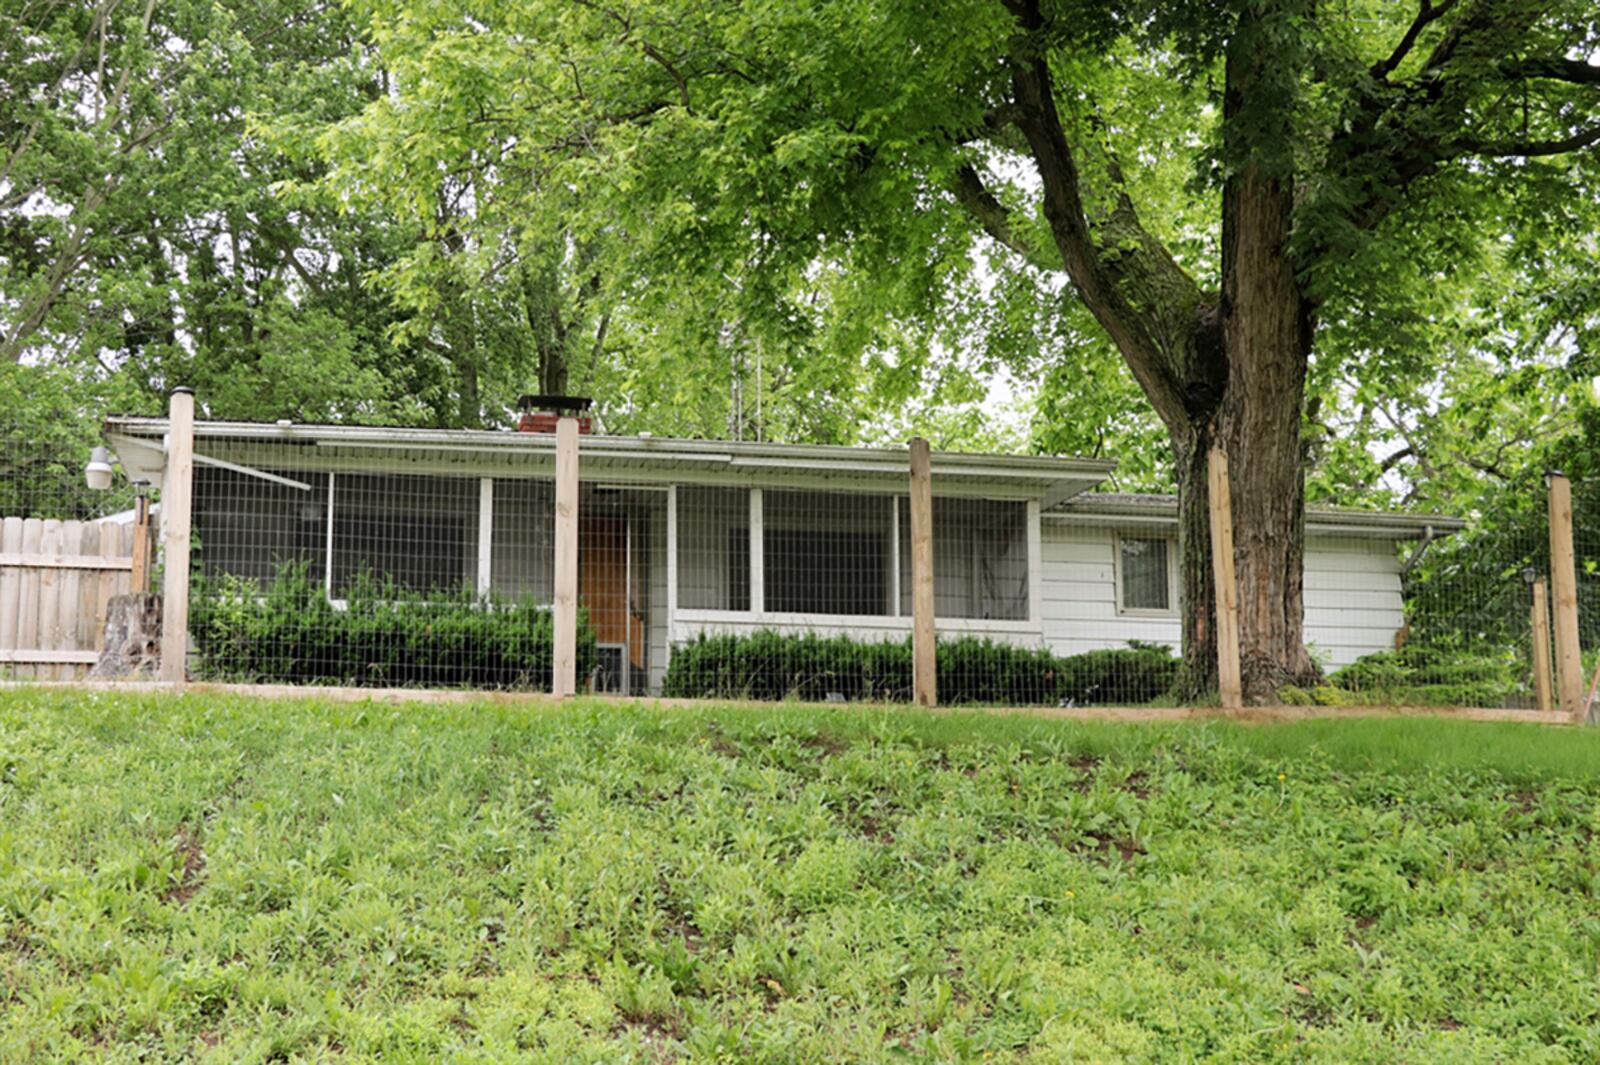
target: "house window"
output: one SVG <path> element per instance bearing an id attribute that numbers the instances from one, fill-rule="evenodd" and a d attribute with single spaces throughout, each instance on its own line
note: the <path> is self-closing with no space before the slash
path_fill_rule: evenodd
<path id="1" fill-rule="evenodd" d="M 1175 612 L 1176 596 L 1172 581 L 1175 570 L 1172 558 L 1173 542 L 1170 538 L 1153 536 L 1120 536 L 1118 540 L 1118 589 L 1119 609 L 1126 613 L 1170 614 Z"/>
<path id="2" fill-rule="evenodd" d="M 887 497 L 848 493 L 769 491 L 763 493 L 763 538 L 764 606 L 768 612 L 884 616 L 891 612 L 889 585 L 892 518 Z"/>
<path id="3" fill-rule="evenodd" d="M 747 488 L 679 487 L 677 505 L 678 604 L 680 608 L 742 612 L 750 610 L 750 497 Z"/>

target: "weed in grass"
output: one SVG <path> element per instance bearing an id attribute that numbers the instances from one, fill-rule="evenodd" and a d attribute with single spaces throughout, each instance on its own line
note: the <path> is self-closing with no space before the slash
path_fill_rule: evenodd
<path id="1" fill-rule="evenodd" d="M 0 1060 L 157 1058 L 653 1061 L 990 1060 L 1594 1060 L 1600 1056 L 1600 865 L 1600 736 L 1585 731 L 1404 719 L 1147 726 L 780 706 L 660 711 L 581 703 L 555 710 L 11 692 L 0 695 Z"/>

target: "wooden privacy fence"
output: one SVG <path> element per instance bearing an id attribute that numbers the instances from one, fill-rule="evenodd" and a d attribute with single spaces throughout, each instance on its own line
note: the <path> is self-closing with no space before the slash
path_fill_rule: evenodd
<path id="1" fill-rule="evenodd" d="M 109 599 L 131 592 L 136 525 L 130 524 L 8 518 L 0 519 L 0 678 L 68 680 L 85 676 L 98 658 L 103 641 Z"/>

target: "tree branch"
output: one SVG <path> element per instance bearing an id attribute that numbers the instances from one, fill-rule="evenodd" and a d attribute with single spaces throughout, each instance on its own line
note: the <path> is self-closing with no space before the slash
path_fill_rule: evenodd
<path id="1" fill-rule="evenodd" d="M 1515 157 L 1530 158 L 1557 155 L 1580 150 L 1600 142 L 1600 123 L 1579 130 L 1566 137 L 1546 140 L 1484 141 L 1465 139 L 1455 142 L 1455 146 L 1463 153 L 1488 157 Z"/>
<path id="2" fill-rule="evenodd" d="M 1507 65 L 1506 72 L 1512 77 L 1560 81 L 1577 85 L 1600 85 L 1600 65 L 1594 65 L 1579 60 L 1545 58 L 1523 60 Z"/>
<path id="3" fill-rule="evenodd" d="M 1383 80 L 1398 67 L 1411 52 L 1424 29 L 1453 8 L 1458 0 L 1442 0 L 1437 5 L 1428 0 L 1421 0 L 1420 9 L 1400 41 L 1388 57 L 1371 67 L 1369 72 L 1374 79 Z"/>
<path id="4" fill-rule="evenodd" d="M 1188 430 L 1188 397 L 1203 392 L 1212 381 L 1196 384 L 1195 378 L 1214 376 L 1215 369 L 1194 358 L 1200 291 L 1155 238 L 1127 219 L 1118 218 L 1108 234 L 1114 254 L 1107 258 L 1097 245 L 1084 208 L 1079 170 L 1056 108 L 1052 75 L 1039 43 L 1046 28 L 1038 0 L 1002 0 L 1017 17 L 1022 31 L 1009 59 L 1018 127 L 1028 144 L 1041 179 L 1045 217 L 1067 273 L 1086 306 L 1109 335 L 1160 416 L 1174 432 Z"/>
<path id="5" fill-rule="evenodd" d="M 1059 261 L 1050 263 L 1033 243 L 1020 235 L 1013 229 L 1009 211 L 985 186 L 977 170 L 972 165 L 963 165 L 957 172 L 951 186 L 957 200 L 974 218 L 990 237 L 1038 268 L 1048 270 L 1060 269 Z"/>

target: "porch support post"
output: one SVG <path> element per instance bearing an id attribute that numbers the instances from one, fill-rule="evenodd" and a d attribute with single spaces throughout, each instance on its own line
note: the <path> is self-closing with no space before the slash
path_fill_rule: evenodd
<path id="1" fill-rule="evenodd" d="M 578 448 L 579 426 L 576 417 L 564 415 L 558 419 L 556 433 L 556 477 L 555 500 L 553 652 L 552 693 L 556 698 L 570 697 L 577 692 L 576 659 L 578 592 Z"/>
<path id="2" fill-rule="evenodd" d="M 749 495 L 749 567 L 750 595 L 749 608 L 753 616 L 759 618 L 765 614 L 764 545 L 764 497 L 762 488 L 751 488 Z"/>
<path id="3" fill-rule="evenodd" d="M 1568 478 L 1555 470 L 1546 475 L 1548 494 L 1549 526 L 1554 623 L 1556 675 L 1559 708 L 1576 724 L 1588 724 L 1584 710 L 1584 689 L 1578 621 L 1576 571 L 1572 521 L 1571 487 Z"/>
<path id="4" fill-rule="evenodd" d="M 487 599 L 492 588 L 493 514 L 494 502 L 494 483 L 492 478 L 484 477 L 480 479 L 478 517 L 477 558 L 475 591 L 479 599 Z"/>
<path id="5" fill-rule="evenodd" d="M 668 485 L 666 501 L 666 631 L 664 667 L 670 664 L 676 637 L 675 626 L 678 601 L 678 548 L 677 485 Z"/>
<path id="6" fill-rule="evenodd" d="M 163 596 L 160 679 L 180 688 L 186 680 L 187 634 L 189 612 L 190 554 L 193 467 L 194 397 L 192 390 L 181 387 L 174 390 L 170 398 L 168 443 L 162 497 L 163 519 Z"/>
<path id="7" fill-rule="evenodd" d="M 919 437 L 910 441 L 910 515 L 913 627 L 913 686 L 915 701 L 924 708 L 937 705 L 937 677 L 933 533 L 931 485 L 931 457 L 928 442 Z"/>
<path id="8" fill-rule="evenodd" d="M 1041 508 L 1038 499 L 1030 499 L 1026 505 L 1026 528 L 1028 592 L 1028 620 L 1034 624 L 1041 624 L 1043 594 Z"/>
<path id="9" fill-rule="evenodd" d="M 889 509 L 889 595 L 888 614 L 897 617 L 901 615 L 900 539 L 898 497 L 892 495 L 888 496 Z"/>

